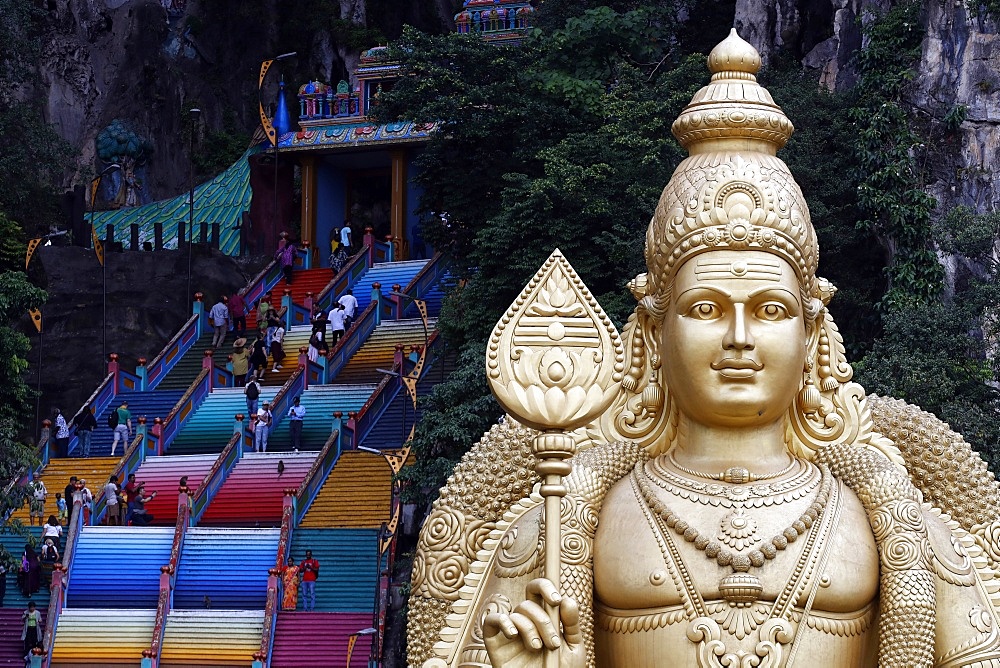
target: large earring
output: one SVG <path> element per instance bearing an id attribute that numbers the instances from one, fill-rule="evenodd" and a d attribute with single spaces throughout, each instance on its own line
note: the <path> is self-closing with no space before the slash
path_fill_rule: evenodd
<path id="1" fill-rule="evenodd" d="M 820 409 L 822 405 L 822 398 L 819 390 L 815 385 L 811 376 L 812 366 L 811 361 L 807 361 L 804 371 L 804 375 L 803 386 L 799 393 L 799 405 L 802 411 L 806 415 L 815 415 Z"/>
<path id="2" fill-rule="evenodd" d="M 651 371 L 650 375 L 649 382 L 643 390 L 640 402 L 644 415 L 654 417 L 658 415 L 662 409 L 664 401 L 664 395 L 662 387 L 660 386 L 658 377 L 661 364 L 659 355 L 653 353 L 650 360 Z"/>

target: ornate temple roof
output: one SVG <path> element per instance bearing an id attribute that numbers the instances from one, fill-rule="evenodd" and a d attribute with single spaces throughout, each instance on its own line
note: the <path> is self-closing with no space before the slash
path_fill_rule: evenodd
<path id="1" fill-rule="evenodd" d="M 279 150 L 339 149 L 350 150 L 362 147 L 376 147 L 393 144 L 416 143 L 427 141 L 440 124 L 434 123 L 417 123 L 405 121 L 380 125 L 366 123 L 312 126 L 304 128 L 298 132 L 284 134 L 279 140 Z"/>
<path id="2" fill-rule="evenodd" d="M 478 34 L 488 42 L 517 44 L 530 26 L 534 9 L 530 3 L 524 0 L 464 0 L 463 11 L 454 16 L 457 32 Z"/>
<path id="3" fill-rule="evenodd" d="M 253 148 L 248 151 L 228 169 L 211 180 L 195 187 L 195 221 L 198 226 L 202 221 L 221 224 L 219 249 L 224 253 L 235 256 L 239 250 L 239 228 L 243 212 L 249 211 L 251 198 L 249 157 L 259 149 Z M 130 224 L 136 223 L 140 225 L 140 242 L 154 241 L 154 224 L 162 223 L 164 244 L 168 248 L 177 248 L 177 220 L 188 221 L 188 192 L 177 196 L 142 206 L 94 212 L 94 224 L 102 238 L 108 224 L 114 225 L 116 241 L 127 241 Z"/>

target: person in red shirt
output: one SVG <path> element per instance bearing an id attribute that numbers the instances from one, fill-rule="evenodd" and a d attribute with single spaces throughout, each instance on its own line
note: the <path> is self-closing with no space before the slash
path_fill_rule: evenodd
<path id="1" fill-rule="evenodd" d="M 228 305 L 235 333 L 237 339 L 244 337 L 246 333 L 247 322 L 246 321 L 246 304 L 243 298 L 237 290 L 230 296 Z"/>
<path id="2" fill-rule="evenodd" d="M 303 607 L 304 611 L 313 611 L 315 603 L 315 583 L 318 577 L 320 566 L 319 562 L 313 558 L 311 550 L 307 550 L 305 554 L 306 559 L 302 561 L 299 568 L 302 575 Z"/>

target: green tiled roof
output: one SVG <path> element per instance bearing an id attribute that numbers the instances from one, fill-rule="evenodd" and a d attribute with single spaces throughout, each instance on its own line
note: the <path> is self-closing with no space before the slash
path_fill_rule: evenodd
<path id="1" fill-rule="evenodd" d="M 196 235 L 202 222 L 220 224 L 220 251 L 235 256 L 239 251 L 239 228 L 243 212 L 249 210 L 251 201 L 250 174 L 248 157 L 257 151 L 259 147 L 252 147 L 228 169 L 213 179 L 195 187 L 194 215 Z M 154 224 L 161 223 L 163 227 L 163 239 L 165 248 L 176 248 L 178 221 L 188 221 L 188 192 L 175 197 L 141 206 L 105 211 L 99 211 L 94 214 L 94 224 L 103 240 L 108 225 L 113 225 L 115 240 L 127 242 L 131 223 L 138 223 L 140 242 L 154 241 Z"/>

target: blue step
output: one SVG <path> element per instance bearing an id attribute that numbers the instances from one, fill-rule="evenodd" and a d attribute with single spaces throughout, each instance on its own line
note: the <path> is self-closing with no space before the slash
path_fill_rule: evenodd
<path id="1" fill-rule="evenodd" d="M 29 600 L 35 601 L 42 609 L 47 607 L 49 596 L 49 591 L 44 577 L 41 582 L 41 589 L 30 598 L 23 597 L 16 584 L 16 569 L 10 569 L 6 576 L 7 587 L 3 605 L 7 607 L 25 608 Z M 10 533 L 0 532 L 0 545 L 10 554 L 18 568 L 27 541 L 23 537 Z M 41 527 L 29 527 L 25 527 L 35 539 L 36 553 L 40 550 Z M 63 541 L 64 543 L 66 534 L 64 529 Z"/>
<path id="2" fill-rule="evenodd" d="M 307 411 L 303 420 L 302 443 L 302 450 L 320 450 L 331 434 L 333 412 L 341 411 L 345 422 L 349 412 L 360 410 L 368 400 L 376 388 L 375 384 L 359 384 L 355 385 L 321 385 L 309 387 L 301 396 L 301 404 Z M 287 414 L 274 428 L 269 438 L 268 451 L 287 451 L 291 449 L 291 439 Z"/>
<path id="3" fill-rule="evenodd" d="M 232 437 L 235 423 L 234 416 L 238 413 L 248 415 L 244 388 L 236 388 L 219 388 L 210 393 L 189 418 L 168 449 L 169 455 L 206 454 L 221 452 Z M 272 399 L 280 388 L 263 386 L 259 403 Z M 249 415 L 244 420 L 244 425 L 249 425 Z"/>
<path id="4" fill-rule="evenodd" d="M 305 550 L 311 550 L 314 558 L 320 562 L 320 572 L 316 587 L 316 611 L 348 612 L 373 611 L 379 571 L 378 529 L 319 529 L 303 528 L 294 530 L 290 555 L 299 563 L 305 558 Z M 302 592 L 300 588 L 298 609 L 302 610 Z"/>
<path id="5" fill-rule="evenodd" d="M 387 263 L 376 263 L 356 281 L 353 287 L 353 293 L 358 301 L 358 314 L 364 311 L 371 301 L 371 291 L 373 283 L 380 283 L 382 295 L 388 295 L 392 290 L 392 286 L 398 284 L 404 289 L 423 268 L 427 264 L 427 260 L 410 261 Z M 336 294 L 335 299 L 340 297 Z"/>
<path id="6" fill-rule="evenodd" d="M 75 608 L 156 608 L 159 595 L 160 568 L 169 563 L 174 533 L 173 527 L 147 527 L 85 526 L 79 537 L 72 561 L 67 596 L 67 606 Z"/>
<path id="7" fill-rule="evenodd" d="M 187 531 L 175 581 L 174 607 L 180 609 L 258 610 L 265 608 L 268 569 L 274 567 L 280 529 L 196 528 Z"/>
<path id="8" fill-rule="evenodd" d="M 113 440 L 113 431 L 108 425 L 108 418 L 112 411 L 117 410 L 123 401 L 129 401 L 128 409 L 132 417 L 132 434 L 134 438 L 139 416 L 147 417 L 147 425 L 151 427 L 155 418 L 165 418 L 184 394 L 184 390 L 156 390 L 152 391 L 123 393 L 117 396 L 101 414 L 96 416 L 98 425 L 91 438 L 91 457 L 110 457 Z M 120 442 L 114 454 L 120 455 L 125 452 Z M 73 454 L 82 455 L 78 447 Z"/>

